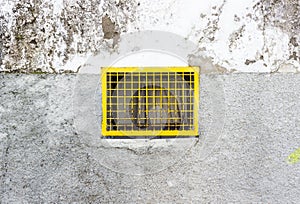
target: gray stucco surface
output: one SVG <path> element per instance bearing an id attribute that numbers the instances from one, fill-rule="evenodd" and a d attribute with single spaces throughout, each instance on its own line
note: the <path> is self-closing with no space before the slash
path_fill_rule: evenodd
<path id="1" fill-rule="evenodd" d="M 290 153 L 300 146 L 300 102 L 300 74 L 247 74 L 201 75 L 200 135 L 199 139 L 141 140 L 137 141 L 109 140 L 101 139 L 99 134 L 100 98 L 97 75 L 36 75 L 0 74 L 0 203 L 35 203 L 48 202 L 65 203 L 74 202 L 85 203 L 89 202 L 102 203 L 191 203 L 229 203 L 298 203 L 300 199 L 300 163 L 288 164 L 286 159 Z"/>

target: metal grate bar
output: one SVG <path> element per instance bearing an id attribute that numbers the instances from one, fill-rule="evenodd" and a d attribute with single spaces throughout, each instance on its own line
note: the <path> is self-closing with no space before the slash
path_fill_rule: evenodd
<path id="1" fill-rule="evenodd" d="M 198 100 L 194 98 L 198 95 L 199 83 L 195 80 L 195 76 L 199 74 L 198 69 L 189 67 L 180 69 L 174 68 L 156 68 L 141 69 L 137 68 L 133 69 L 127 68 L 106 68 L 104 75 L 106 80 L 102 87 L 107 94 L 105 99 L 103 99 L 103 111 L 106 111 L 106 117 L 102 126 L 102 133 L 108 135 L 146 135 L 156 131 L 159 134 L 172 136 L 180 134 L 189 135 L 197 133 L 195 122 L 197 117 L 197 111 L 193 108 L 197 107 Z"/>

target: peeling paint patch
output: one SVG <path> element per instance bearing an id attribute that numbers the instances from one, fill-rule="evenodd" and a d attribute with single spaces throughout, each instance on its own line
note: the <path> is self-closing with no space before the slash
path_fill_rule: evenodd
<path id="1" fill-rule="evenodd" d="M 111 18 L 107 15 L 106 15 L 102 17 L 102 28 L 104 35 L 103 39 L 113 39 L 113 47 L 115 46 L 120 37 L 120 32 L 118 31 L 117 30 L 116 24 L 113 22 L 112 22 Z"/>
<path id="2" fill-rule="evenodd" d="M 297 149 L 292 153 L 288 156 L 287 161 L 289 164 L 294 164 L 299 162 L 300 158 L 300 148 Z"/>
<path id="3" fill-rule="evenodd" d="M 230 43 L 229 45 L 229 49 L 232 53 L 232 50 L 236 48 L 238 43 L 238 41 L 243 35 L 244 30 L 245 32 L 245 25 L 242 25 L 238 30 L 233 32 L 229 38 Z"/>

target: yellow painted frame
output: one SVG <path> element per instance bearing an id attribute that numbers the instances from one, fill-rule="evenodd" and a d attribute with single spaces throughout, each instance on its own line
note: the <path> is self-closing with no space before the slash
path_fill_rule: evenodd
<path id="1" fill-rule="evenodd" d="M 197 136 L 199 135 L 198 130 L 198 114 L 199 102 L 200 80 L 200 67 L 102 67 L 101 72 L 102 98 L 102 129 L 101 134 L 104 136 L 134 136 L 138 137 L 141 136 L 145 137 L 150 136 Z M 118 130 L 108 131 L 106 130 L 107 126 L 106 127 L 107 115 L 107 81 L 106 74 L 109 72 L 194 72 L 194 98 L 195 96 L 194 103 L 194 108 L 193 112 L 194 114 L 194 118 L 193 122 L 194 130 L 173 130 L 151 131 L 140 130 L 138 131 L 124 131 Z"/>

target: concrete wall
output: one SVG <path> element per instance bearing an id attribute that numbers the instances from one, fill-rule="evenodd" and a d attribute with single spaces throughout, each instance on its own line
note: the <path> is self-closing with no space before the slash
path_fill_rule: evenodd
<path id="1" fill-rule="evenodd" d="M 260 202 L 265 203 L 296 203 L 300 200 L 299 176 L 300 168 L 299 164 L 288 164 L 286 157 L 300 145 L 299 123 L 300 105 L 299 74 L 279 74 L 258 74 L 202 75 L 201 82 L 200 135 L 199 139 L 131 140 L 115 140 L 101 139 L 99 133 L 100 101 L 99 87 L 95 86 L 99 81 L 99 75 L 40 75 L 0 74 L 0 94 L 1 98 L 0 111 L 0 162 L 0 203 L 37 202 L 46 202 L 67 203 L 71 202 L 120 203 L 225 203 L 229 202 L 246 203 Z"/>
<path id="2" fill-rule="evenodd" d="M 167 0 L 161 1 L 135 0 L 1 0 L 0 6 L 0 94 L 0 203 L 68 203 L 72 202 L 87 203 L 234 203 L 297 203 L 300 199 L 299 177 L 300 167 L 298 162 L 300 155 L 295 154 L 292 164 L 287 157 L 300 146 L 299 107 L 300 90 L 299 85 L 300 55 L 299 42 L 300 23 L 299 0 L 251 0 L 247 1 L 221 0 Z M 200 138 L 157 139 L 149 140 L 115 140 L 103 139 L 100 134 L 101 110 L 101 94 L 99 73 L 100 66 L 201 66 L 201 93 L 199 113 Z"/>

